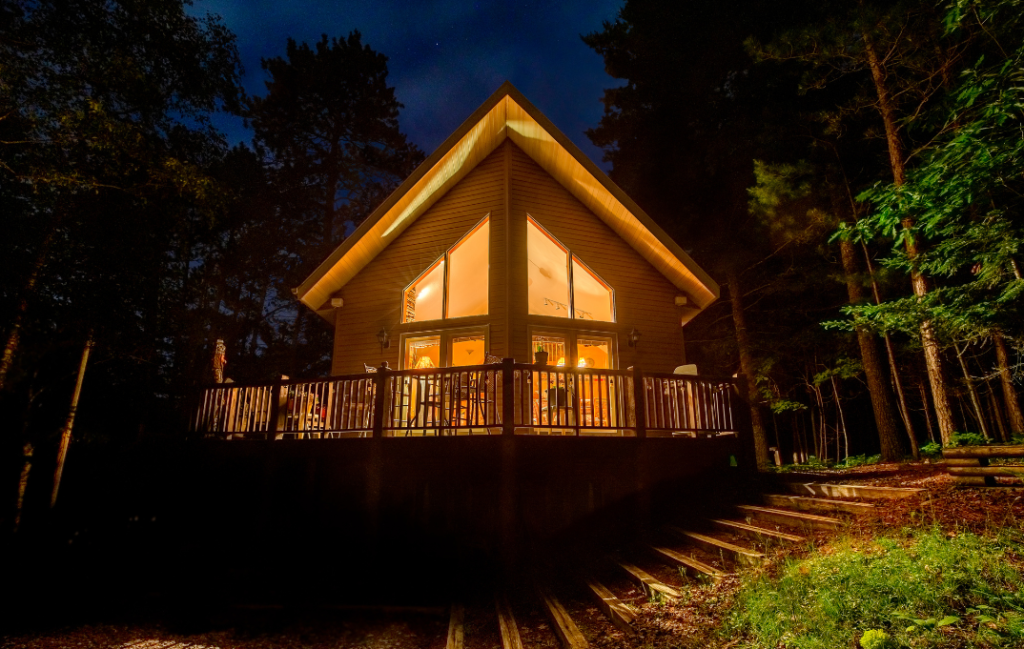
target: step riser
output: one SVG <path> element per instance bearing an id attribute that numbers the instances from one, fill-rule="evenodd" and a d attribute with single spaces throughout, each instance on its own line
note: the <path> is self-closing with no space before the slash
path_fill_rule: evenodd
<path id="1" fill-rule="evenodd" d="M 894 488 L 854 485 L 834 485 L 815 483 L 786 483 L 789 491 L 804 496 L 830 498 L 850 498 L 883 499 L 888 500 L 920 497 L 927 490 L 912 488 Z"/>
<path id="2" fill-rule="evenodd" d="M 768 543 L 805 543 L 807 539 L 803 537 L 773 530 L 758 527 L 732 521 L 720 520 L 712 520 L 711 523 L 720 529 L 744 536 L 751 539 Z"/>
<path id="3" fill-rule="evenodd" d="M 764 511 L 739 507 L 738 509 L 743 516 L 759 520 L 766 521 L 789 527 L 834 531 L 843 528 L 843 522 L 836 520 L 829 520 L 824 517 L 807 515 L 803 517 L 796 513 L 789 514 L 779 511 Z"/>
<path id="4" fill-rule="evenodd" d="M 774 507 L 786 507 L 802 511 L 835 513 L 840 512 L 858 515 L 878 515 L 878 509 L 874 505 L 863 503 L 846 502 L 809 498 L 797 496 L 790 496 L 770 494 L 762 496 L 767 505 Z"/>
<path id="5" fill-rule="evenodd" d="M 625 563 L 618 563 L 619 566 L 629 575 L 630 579 L 640 586 L 649 597 L 654 596 L 654 593 L 672 602 L 678 601 L 681 597 L 681 592 L 674 588 L 663 583 L 639 568 L 631 564 Z"/>
<path id="6" fill-rule="evenodd" d="M 748 550 L 702 535 L 674 528 L 670 528 L 674 534 L 688 543 L 708 552 L 714 555 L 720 555 L 732 562 L 743 566 L 752 567 L 762 564 L 765 559 L 764 555 L 756 551 Z"/>
<path id="7" fill-rule="evenodd" d="M 688 576 L 693 576 L 704 575 L 713 579 L 720 580 L 728 574 L 704 563 L 686 556 L 669 548 L 659 547 L 651 547 L 654 554 L 663 560 L 683 568 Z"/>

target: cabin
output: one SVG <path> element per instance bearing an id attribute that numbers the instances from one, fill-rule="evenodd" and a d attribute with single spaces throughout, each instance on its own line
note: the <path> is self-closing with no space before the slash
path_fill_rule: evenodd
<path id="1" fill-rule="evenodd" d="M 392 541 L 408 553 L 409 544 L 507 559 L 524 546 L 600 521 L 599 530 L 634 530 L 666 512 L 705 504 L 753 468 L 743 380 L 702 375 L 685 363 L 683 326 L 720 296 L 718 285 L 672 239 L 511 84 L 505 83 L 295 289 L 296 298 L 335 330 L 331 377 L 287 378 L 268 384 L 214 384 L 203 389 L 190 413 L 190 431 L 206 445 L 204 494 L 232 493 L 231 502 L 216 511 L 236 515 L 223 529 L 260 524 L 252 536 L 289 535 L 282 543 L 307 544 L 313 535 L 376 549 Z"/>
<path id="2" fill-rule="evenodd" d="M 326 320 L 336 330 L 332 374 L 353 374 L 386 360 L 390 367 L 404 370 L 478 365 L 485 356 L 533 362 L 535 350 L 546 351 L 551 365 L 615 370 L 632 366 L 668 373 L 685 363 L 682 326 L 719 296 L 719 286 L 659 227 L 545 117 L 508 82 L 501 87 L 294 291 L 299 300 Z"/>

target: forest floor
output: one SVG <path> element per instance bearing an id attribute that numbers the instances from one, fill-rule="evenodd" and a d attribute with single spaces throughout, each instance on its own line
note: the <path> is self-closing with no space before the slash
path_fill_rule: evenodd
<path id="1" fill-rule="evenodd" d="M 447 609 L 383 611 L 314 611 L 262 610 L 238 611 L 186 633 L 167 626 L 158 616 L 143 622 L 68 625 L 58 629 L 0 636 L 0 649 L 115 647 L 129 649 L 168 649 L 259 648 L 444 649 L 448 630 Z M 838 544 L 860 539 L 866 543 L 877 536 L 915 529 L 939 529 L 951 538 L 966 531 L 987 537 L 1010 530 L 1024 533 L 1024 489 L 956 489 L 942 465 L 909 463 L 865 466 L 840 470 L 823 470 L 784 475 L 789 480 L 924 488 L 929 492 L 921 499 L 885 501 L 878 517 L 859 517 L 843 534 L 819 533 L 807 547 L 774 549 L 761 574 L 778 574 L 787 563 L 812 554 L 827 554 Z M 682 601 L 670 603 L 633 599 L 639 614 L 635 622 L 636 636 L 631 639 L 604 621 L 594 607 L 575 605 L 591 646 L 613 649 L 728 648 L 743 645 L 745 638 L 731 637 L 725 629 L 744 580 L 728 577 L 722 581 L 691 586 Z M 471 601 L 466 608 L 466 649 L 500 649 L 492 605 L 472 606 Z M 524 647 L 559 647 L 558 643 L 539 611 L 516 612 Z"/>

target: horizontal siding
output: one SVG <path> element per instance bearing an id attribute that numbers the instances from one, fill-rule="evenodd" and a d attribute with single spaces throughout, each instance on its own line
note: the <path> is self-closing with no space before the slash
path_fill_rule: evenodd
<path id="1" fill-rule="evenodd" d="M 342 289 L 345 306 L 336 311 L 333 373 L 341 374 L 363 371 L 363 363 L 377 364 L 386 359 L 391 367 L 398 367 L 400 334 L 417 326 L 401 324 L 402 292 L 411 282 L 486 215 L 490 213 L 490 254 L 489 313 L 486 319 L 489 325 L 491 353 L 503 354 L 505 331 L 505 282 L 504 199 L 505 147 L 499 147 L 423 214 Z M 392 347 L 381 353 L 375 334 L 383 327 L 390 331 Z M 456 327 L 465 324 L 459 319 L 435 322 L 437 328 Z"/>
<path id="2" fill-rule="evenodd" d="M 514 352 L 517 358 L 529 358 L 531 354 L 527 332 L 528 324 L 542 324 L 551 328 L 613 331 L 618 334 L 620 368 L 638 364 L 647 371 L 670 371 L 684 361 L 679 311 L 674 305 L 674 297 L 680 292 L 668 280 L 521 150 L 513 144 L 511 162 L 511 199 L 510 216 L 513 220 L 517 263 L 513 265 L 515 286 L 523 286 L 522 290 L 514 292 L 513 309 Z M 613 324 L 531 317 L 527 313 L 525 237 L 527 214 L 531 215 L 594 271 L 614 288 L 617 322 Z M 626 346 L 627 334 L 634 326 L 643 334 L 639 346 L 635 349 Z"/>

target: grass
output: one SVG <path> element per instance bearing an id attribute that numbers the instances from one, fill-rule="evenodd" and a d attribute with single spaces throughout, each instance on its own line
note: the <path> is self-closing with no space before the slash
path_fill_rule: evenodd
<path id="1" fill-rule="evenodd" d="M 750 647 L 808 649 L 867 646 L 873 649 L 895 649 L 899 647 L 987 647 L 1022 646 L 1024 639 L 1024 577 L 1015 563 L 1024 546 L 1007 535 L 993 540 L 968 533 L 951 535 L 932 529 L 865 542 L 852 539 L 808 559 L 789 561 L 777 577 L 762 575 L 746 583 L 739 594 L 730 622 L 723 631 L 731 636 L 742 634 Z"/>

